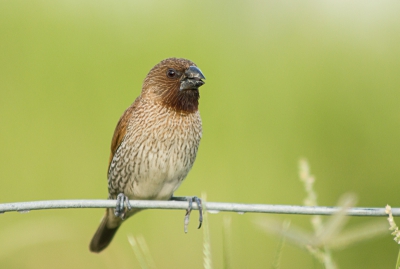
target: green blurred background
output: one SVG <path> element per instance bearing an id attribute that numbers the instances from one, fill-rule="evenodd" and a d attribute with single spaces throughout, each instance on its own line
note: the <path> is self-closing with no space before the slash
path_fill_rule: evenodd
<path id="1" fill-rule="evenodd" d="M 200 108 L 203 121 L 203 137 L 196 163 L 176 195 L 199 195 L 206 191 L 209 201 L 280 204 L 301 204 L 306 194 L 298 177 L 298 159 L 307 156 L 316 179 L 319 204 L 333 206 L 343 193 L 352 192 L 358 195 L 358 206 L 384 207 L 387 203 L 400 207 L 397 188 L 400 174 L 400 15 L 400 3 L 395 1 L 97 1 L 0 1 L 0 136 L 2 143 L 0 154 L 0 202 L 58 199 L 101 199 L 107 197 L 106 172 L 112 133 L 121 114 L 139 94 L 144 77 L 155 64 L 167 57 L 183 57 L 194 61 L 207 76 L 206 85 L 201 88 Z M 202 268 L 202 231 L 196 229 L 197 212 L 193 213 L 188 235 L 183 233 L 183 211 L 146 210 L 125 223 L 108 249 L 99 255 L 89 253 L 88 244 L 103 214 L 103 209 L 35 211 L 27 214 L 9 213 L 0 216 L 0 268 L 139 268 L 138 263 L 127 240 L 127 234 L 143 235 L 159 268 Z M 252 222 L 260 215 L 221 213 L 209 216 L 213 262 L 215 268 L 222 268 L 222 224 L 225 215 L 232 217 L 232 262 L 234 268 L 269 268 L 274 258 L 279 240 L 260 231 Z M 341 251 L 333 251 L 333 259 L 342 268 L 393 268 L 398 250 L 388 231 L 386 236 L 363 242 Z M 310 268 L 315 263 L 308 253 L 288 244 L 283 251 L 282 268 Z M 281 216 L 277 219 L 291 219 L 293 224 L 311 230 L 310 216 Z M 349 227 L 364 222 L 371 218 L 352 218 Z"/>

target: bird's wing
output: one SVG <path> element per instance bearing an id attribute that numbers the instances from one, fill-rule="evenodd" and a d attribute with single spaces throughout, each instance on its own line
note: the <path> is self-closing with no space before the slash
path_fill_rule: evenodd
<path id="1" fill-rule="evenodd" d="M 129 122 L 129 118 L 131 117 L 133 112 L 137 106 L 140 97 L 138 97 L 131 106 L 127 108 L 119 120 L 114 132 L 111 144 L 111 153 L 110 155 L 108 169 L 110 168 L 110 165 L 116 151 L 121 144 L 126 133 Z"/>

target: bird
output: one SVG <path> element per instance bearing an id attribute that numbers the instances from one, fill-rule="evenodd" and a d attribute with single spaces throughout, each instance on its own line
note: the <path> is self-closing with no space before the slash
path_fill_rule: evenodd
<path id="1" fill-rule="evenodd" d="M 173 194 L 185 179 L 194 164 L 202 134 L 202 123 L 199 111 L 199 87 L 205 84 L 205 76 L 193 61 L 181 58 L 169 58 L 161 61 L 152 68 L 144 79 L 140 95 L 135 100 L 125 111 L 118 121 L 112 139 L 108 170 L 108 198 L 117 200 L 117 208 L 107 208 L 101 222 L 90 243 L 89 250 L 96 253 L 100 252 L 108 246 L 122 223 L 128 218 L 140 211 L 139 209 L 132 209 L 129 204 L 129 200 L 169 200 L 174 198 Z M 193 197 L 193 200 L 189 197 L 189 207 L 186 215 L 190 214 L 192 201 L 197 202 L 201 214 L 200 205 L 201 201 L 197 197 Z M 200 216 L 200 228 L 202 214 Z"/>

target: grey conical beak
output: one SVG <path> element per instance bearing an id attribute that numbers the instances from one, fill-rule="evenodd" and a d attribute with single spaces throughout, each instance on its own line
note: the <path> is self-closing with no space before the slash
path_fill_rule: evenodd
<path id="1" fill-rule="evenodd" d="M 186 77 L 189 78 L 197 78 L 198 80 L 205 79 L 205 77 L 199 68 L 195 66 L 190 66 L 185 72 Z"/>
<path id="2" fill-rule="evenodd" d="M 201 86 L 205 84 L 205 82 L 201 80 L 206 78 L 205 77 L 199 68 L 195 66 L 191 66 L 185 71 L 185 75 L 184 77 L 181 81 L 180 90 L 184 90 L 197 89 Z"/>

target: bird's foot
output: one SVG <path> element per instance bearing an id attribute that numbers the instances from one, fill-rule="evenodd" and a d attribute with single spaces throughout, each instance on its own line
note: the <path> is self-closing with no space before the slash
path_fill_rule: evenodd
<path id="1" fill-rule="evenodd" d="M 189 223 L 189 220 L 192 209 L 192 205 L 194 201 L 197 204 L 199 212 L 199 224 L 198 229 L 200 229 L 202 225 L 203 219 L 202 200 L 196 196 L 190 197 L 176 197 L 172 196 L 170 200 L 179 201 L 188 201 L 189 204 L 187 210 L 186 208 L 186 212 L 184 220 L 184 230 L 186 234 L 188 230 L 187 228 Z"/>
<path id="2" fill-rule="evenodd" d="M 129 198 L 125 195 L 123 193 L 119 193 L 117 197 L 117 200 L 116 207 L 114 211 L 115 216 L 119 217 L 123 220 L 125 219 L 126 215 L 126 213 L 132 209 L 132 208 L 129 202 Z"/>

